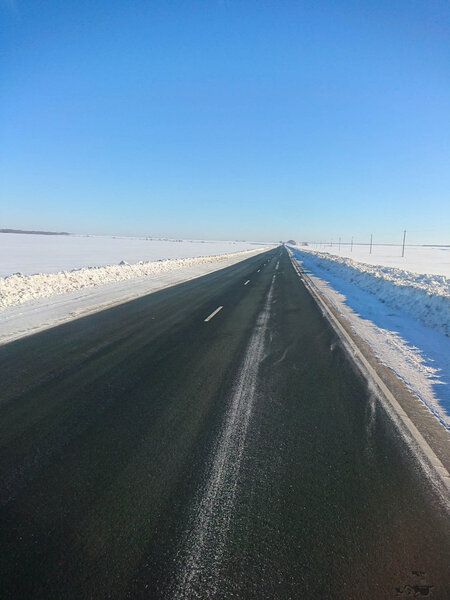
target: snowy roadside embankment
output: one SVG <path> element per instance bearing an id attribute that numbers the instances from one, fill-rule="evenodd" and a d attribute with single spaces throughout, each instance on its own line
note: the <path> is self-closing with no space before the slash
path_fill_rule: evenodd
<path id="1" fill-rule="evenodd" d="M 95 287 L 117 282 L 155 276 L 184 269 L 198 265 L 224 262 L 235 257 L 243 260 L 248 257 L 264 250 L 262 247 L 257 250 L 246 250 L 234 253 L 209 256 L 200 256 L 182 259 L 162 260 L 154 262 L 139 262 L 135 264 L 129 264 L 123 261 L 119 264 L 99 267 L 82 268 L 54 273 L 39 273 L 32 275 L 23 275 L 19 273 L 0 278 L 0 308 L 3 309 L 25 303 L 40 298 L 44 298 L 90 287 Z"/>
<path id="2" fill-rule="evenodd" d="M 347 258 L 321 252 L 300 250 L 296 249 L 301 255 L 305 266 L 313 271 L 317 267 L 345 281 L 352 283 L 373 294 L 382 301 L 396 310 L 400 310 L 421 322 L 424 326 L 431 327 L 450 337 L 450 279 L 443 275 L 419 274 L 397 268 L 367 264 Z"/>
<path id="3" fill-rule="evenodd" d="M 450 291 L 447 277 L 438 275 L 422 275 L 394 268 L 364 264 L 348 259 L 308 250 L 291 247 L 294 257 L 308 274 L 314 284 L 344 319 L 349 322 L 354 332 L 370 346 L 380 361 L 394 372 L 440 421 L 446 428 L 450 430 L 450 337 L 449 333 Z"/>

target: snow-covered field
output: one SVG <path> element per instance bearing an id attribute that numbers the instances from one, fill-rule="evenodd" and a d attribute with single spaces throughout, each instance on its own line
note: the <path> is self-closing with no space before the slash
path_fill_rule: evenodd
<path id="1" fill-rule="evenodd" d="M 268 244 L 259 243 L 230 241 L 194 241 L 156 240 L 144 238 L 68 235 L 41 235 L 0 233 L 0 277 L 5 277 L 14 273 L 29 275 L 40 273 L 54 273 L 82 268 L 116 265 L 123 261 L 132 264 L 142 261 L 151 262 L 162 260 L 192 258 L 202 256 L 220 255 L 254 249 Z"/>
<path id="2" fill-rule="evenodd" d="M 371 253 L 369 245 L 354 244 L 352 249 L 351 244 L 341 244 L 340 249 L 337 243 L 332 244 L 312 244 L 307 249 L 327 253 L 371 265 L 379 265 L 396 268 L 420 274 L 432 274 L 450 276 L 450 245 L 442 246 L 424 246 L 414 245 L 405 247 L 405 256 L 401 257 L 402 247 L 398 245 L 373 245 Z"/>
<path id="3" fill-rule="evenodd" d="M 446 427 L 450 429 L 450 281 L 448 277 L 450 253 L 445 250 L 428 248 L 418 249 L 402 269 L 392 266 L 395 257 L 378 255 L 378 266 L 374 256 L 371 264 L 362 262 L 361 253 L 356 260 L 325 252 L 319 252 L 307 247 L 292 247 L 295 258 L 301 262 L 301 266 L 311 275 L 315 284 L 336 308 L 351 324 L 356 333 L 370 345 L 382 362 L 392 369 L 424 403 Z M 427 268 L 429 259 L 433 263 Z"/>
<path id="4" fill-rule="evenodd" d="M 425 274 L 383 265 L 366 264 L 362 262 L 328 253 L 302 249 L 304 253 L 308 252 L 310 266 L 314 264 L 322 269 L 339 276 L 344 281 L 352 283 L 382 299 L 393 308 L 400 310 L 416 319 L 426 326 L 439 330 L 446 335 L 450 335 L 450 295 L 449 291 L 450 279 L 443 274 Z"/>
<path id="5" fill-rule="evenodd" d="M 190 265 L 185 264 L 182 268 L 162 271 L 151 276 L 115 281 L 102 285 L 77 289 L 48 297 L 40 297 L 25 303 L 10 306 L 0 311 L 0 343 L 4 344 L 28 335 L 60 324 L 76 318 L 84 316 L 162 289 L 171 286 L 202 276 L 237 263 L 244 259 L 264 251 L 264 249 L 258 249 L 253 251 L 227 254 L 210 261 L 205 261 L 189 259 Z M 157 265 L 167 265 L 175 261 L 166 261 Z M 151 265 L 156 263 L 147 263 Z"/>
<path id="6" fill-rule="evenodd" d="M 95 287 L 126 280 L 132 280 L 178 270 L 196 265 L 220 261 L 231 255 L 245 258 L 246 254 L 257 249 L 259 245 L 246 242 L 216 242 L 151 240 L 143 238 L 127 238 L 61 235 L 56 236 L 17 234 L 0 234 L 0 273 L 0 309 L 51 296 L 89 287 Z"/>
<path id="7" fill-rule="evenodd" d="M 98 287 L 117 282 L 128 280 L 130 289 L 139 279 L 158 276 L 164 273 L 172 272 L 203 264 L 219 263 L 227 259 L 236 257 L 239 261 L 254 254 L 255 250 L 244 250 L 239 252 L 207 256 L 200 256 L 189 258 L 161 260 L 154 262 L 141 262 L 129 264 L 124 261 L 116 265 L 83 268 L 53 273 L 39 273 L 32 275 L 13 274 L 0 279 L 0 309 L 25 303 L 40 298 L 46 298 L 86 288 Z"/>
<path id="8" fill-rule="evenodd" d="M 137 297 L 220 269 L 260 253 L 272 246 L 247 242 L 218 242 L 151 240 L 131 238 L 87 237 L 79 236 L 51 236 L 20 234 L 0 234 L 0 270 L 6 275 L 0 278 L 0 343 L 4 343 L 57 324 Z"/>

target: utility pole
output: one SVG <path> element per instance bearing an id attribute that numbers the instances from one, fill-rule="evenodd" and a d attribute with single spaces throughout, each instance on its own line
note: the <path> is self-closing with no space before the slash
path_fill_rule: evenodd
<path id="1" fill-rule="evenodd" d="M 340 253 L 341 245 L 341 239 L 339 236 L 339 251 Z"/>
<path id="2" fill-rule="evenodd" d="M 353 237 L 352 235 L 351 242 L 351 253 L 353 249 Z"/>
<path id="3" fill-rule="evenodd" d="M 371 234 L 370 241 L 370 255 L 372 252 L 372 244 L 373 234 Z"/>
<path id="4" fill-rule="evenodd" d="M 403 234 L 403 238 L 402 253 L 402 257 L 404 257 L 405 244 L 406 234 L 406 230 L 404 230 Z"/>

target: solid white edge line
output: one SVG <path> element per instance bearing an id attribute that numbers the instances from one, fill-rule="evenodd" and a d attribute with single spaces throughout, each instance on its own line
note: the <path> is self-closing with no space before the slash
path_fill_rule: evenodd
<path id="1" fill-rule="evenodd" d="M 425 456 L 434 469 L 448 494 L 450 490 L 450 476 L 447 470 L 409 417 L 386 385 L 381 379 L 375 370 L 367 360 L 355 342 L 347 332 L 322 298 L 319 291 L 313 282 L 303 270 L 297 264 L 292 252 L 290 254 L 291 263 L 306 286 L 319 305 L 337 333 L 347 344 L 351 351 L 349 354 L 365 377 L 373 382 L 389 403 Z"/>
<path id="2" fill-rule="evenodd" d="M 212 312 L 208 317 L 204 319 L 204 322 L 207 322 L 211 320 L 216 314 L 222 310 L 223 306 L 220 306 Z"/>

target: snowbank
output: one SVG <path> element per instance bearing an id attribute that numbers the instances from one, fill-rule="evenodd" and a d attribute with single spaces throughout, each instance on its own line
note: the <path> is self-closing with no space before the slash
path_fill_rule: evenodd
<path id="1" fill-rule="evenodd" d="M 234 253 L 169 260 L 161 260 L 154 262 L 139 262 L 135 264 L 129 264 L 124 261 L 117 265 L 76 269 L 54 273 L 40 273 L 33 275 L 25 275 L 17 273 L 0 279 L 0 308 L 4 309 L 40 298 L 44 298 L 90 287 L 102 286 L 106 284 L 152 276 L 184 269 L 197 265 L 226 261 L 234 257 L 242 259 L 264 250 L 263 248 L 252 250 L 246 250 Z"/>
<path id="2" fill-rule="evenodd" d="M 191 266 L 185 266 L 181 269 L 171 271 L 161 272 L 156 275 L 140 277 L 93 287 L 87 287 L 62 294 L 53 295 L 47 298 L 41 297 L 26 303 L 8 307 L 0 310 L 0 344 L 4 344 L 87 315 L 104 310 L 121 303 L 128 302 L 139 297 L 203 276 L 228 267 L 248 258 L 264 252 L 264 247 L 248 253 L 227 254 L 225 259 L 207 263 L 196 262 Z"/>
<path id="3" fill-rule="evenodd" d="M 333 244 L 313 244 L 307 249 L 350 259 L 370 265 L 392 267 L 420 274 L 429 274 L 444 275 L 450 279 L 450 245 L 413 245 L 405 247 L 405 256 L 401 257 L 402 251 L 401 245 L 373 245 L 371 253 L 369 244 L 347 244 L 342 243 L 340 247 L 335 243 Z"/>
<path id="4" fill-rule="evenodd" d="M 427 326 L 442 332 L 445 336 L 450 336 L 450 279 L 443 275 L 429 274 L 419 274 L 397 268 L 362 263 L 354 260 L 322 252 L 293 248 L 298 258 L 302 260 L 305 267 L 313 272 L 318 268 L 327 271 L 343 280 L 356 285 L 360 288 L 373 294 L 383 302 L 396 310 L 400 310 Z"/>
<path id="5" fill-rule="evenodd" d="M 178 259 L 227 254 L 270 245 L 266 243 L 259 243 L 232 241 L 168 240 L 145 238 L 70 235 L 54 236 L 23 234 L 8 234 L 0 233 L 0 276 L 4 277 L 19 272 L 29 276 L 38 273 L 53 273 L 91 267 L 100 267 L 117 264 L 123 260 L 131 264 L 141 262 L 154 262 L 164 259 Z"/>
<path id="6" fill-rule="evenodd" d="M 314 284 L 335 308 L 339 314 L 349 322 L 354 332 L 372 348 L 376 356 L 402 380 L 446 428 L 450 430 L 450 368 L 449 301 L 450 293 L 448 279 L 442 276 L 417 274 L 399 269 L 369 265 L 323 253 L 292 247 L 293 255 L 309 275 Z"/>

